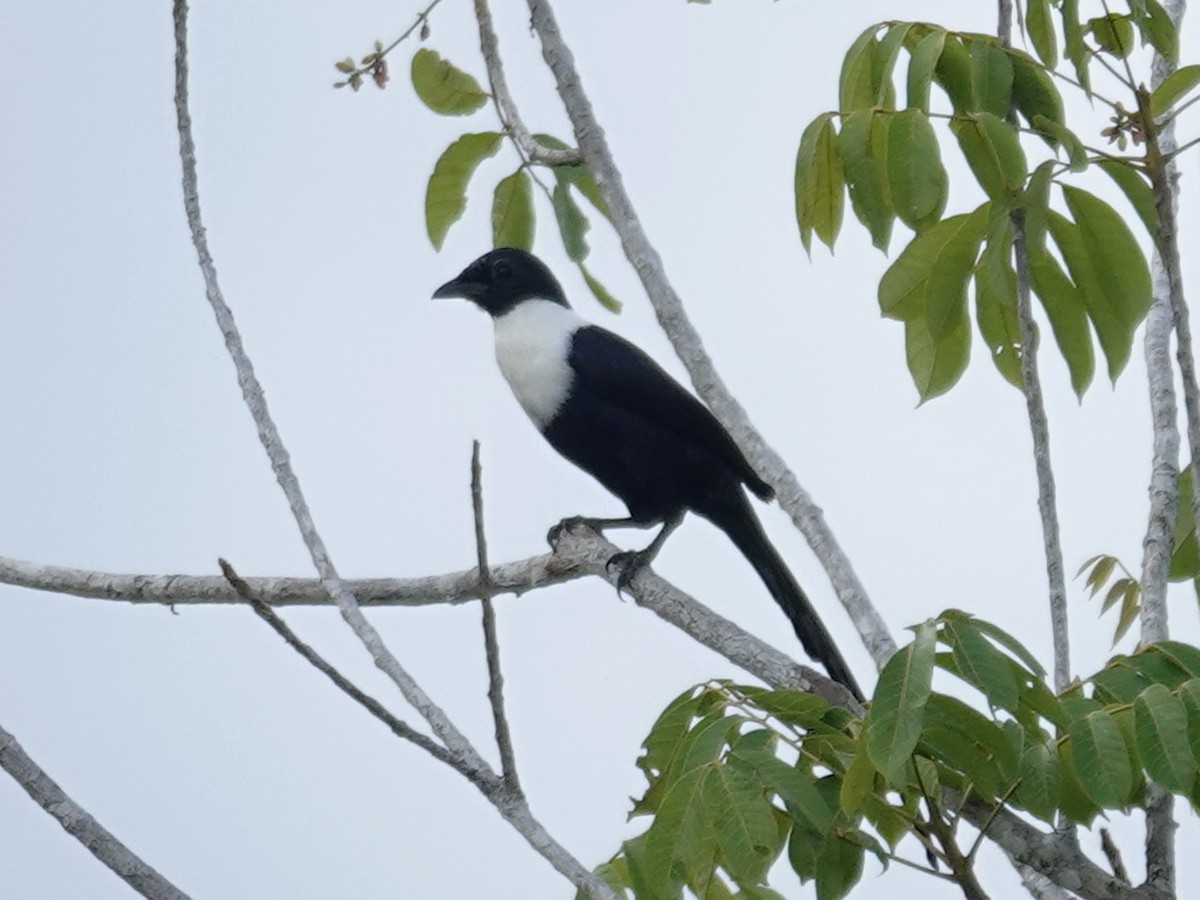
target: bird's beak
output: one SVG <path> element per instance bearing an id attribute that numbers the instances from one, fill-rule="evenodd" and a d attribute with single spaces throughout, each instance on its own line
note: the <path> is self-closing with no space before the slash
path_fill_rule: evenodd
<path id="1" fill-rule="evenodd" d="M 432 296 L 433 299 L 459 298 L 472 300 L 476 298 L 479 292 L 479 285 L 463 280 L 461 276 L 447 282 L 435 290 Z"/>

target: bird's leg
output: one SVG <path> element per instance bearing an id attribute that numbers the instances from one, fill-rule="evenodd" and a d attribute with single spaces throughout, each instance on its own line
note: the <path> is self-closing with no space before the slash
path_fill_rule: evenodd
<path id="1" fill-rule="evenodd" d="M 628 589 L 630 583 L 640 569 L 649 566 L 661 549 L 667 538 L 683 521 L 683 513 L 679 512 L 666 519 L 660 532 L 647 547 L 639 551 L 622 551 L 613 555 L 606 564 L 606 569 L 620 568 L 617 582 L 618 595 Z"/>
<path id="2" fill-rule="evenodd" d="M 637 521 L 631 517 L 619 518 L 597 518 L 581 516 L 573 516 L 564 519 L 551 528 L 547 535 L 548 543 L 553 550 L 564 532 L 568 532 L 580 526 L 587 527 L 602 534 L 606 528 L 636 527 L 645 528 L 657 523 Z"/>

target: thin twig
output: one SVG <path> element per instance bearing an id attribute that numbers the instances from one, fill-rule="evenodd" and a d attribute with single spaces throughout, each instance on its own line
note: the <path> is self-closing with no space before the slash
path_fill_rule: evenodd
<path id="1" fill-rule="evenodd" d="M 1200 144 L 1200 136 L 1180 146 L 1168 154 L 1164 154 L 1170 161 L 1172 165 L 1179 156 L 1188 150 Z"/>
<path id="2" fill-rule="evenodd" d="M 1119 849 L 1113 840 L 1108 828 L 1100 827 L 1101 847 L 1116 877 L 1126 883 L 1131 883 L 1123 863 Z"/>
<path id="3" fill-rule="evenodd" d="M 1024 209 L 1017 208 L 1012 211 L 1013 250 L 1017 280 L 1017 311 L 1021 345 L 1020 368 L 1032 438 L 1048 585 L 1054 655 L 1054 678 L 1057 691 L 1063 691 L 1070 682 L 1069 636 L 1064 567 L 1060 538 L 1054 475 L 1050 455 L 1049 431 L 1037 362 L 1037 330 L 1033 320 L 1028 249 L 1026 239 Z M 1012 9 L 1010 0 L 998 0 L 998 38 L 1002 46 L 1011 46 Z M 1008 121 L 1015 122 L 1015 111 L 1009 108 Z"/>
<path id="4" fill-rule="evenodd" d="M 879 612 L 874 608 L 850 561 L 838 543 L 819 508 L 775 450 L 769 446 L 719 376 L 666 273 L 661 259 L 645 234 L 580 79 L 572 54 L 561 34 L 548 0 L 528 0 L 533 27 L 541 40 L 544 58 L 553 74 L 579 148 L 603 198 L 626 255 L 644 285 L 659 322 L 689 374 L 693 386 L 734 439 L 758 474 L 774 489 L 779 502 L 806 539 L 827 573 L 837 596 L 849 614 L 876 666 L 881 667 L 897 648 Z"/>
<path id="5" fill-rule="evenodd" d="M 495 612 L 492 600 L 492 586 L 488 579 L 489 568 L 483 515 L 482 476 L 479 440 L 473 442 L 471 466 L 471 490 L 478 568 L 478 589 L 480 593 L 485 649 L 489 680 L 488 695 L 493 717 L 495 736 L 501 760 L 502 775 L 507 789 L 518 795 L 522 792 L 518 777 L 511 735 L 504 706 L 503 689 L 503 677 L 501 672 Z"/>
<path id="6" fill-rule="evenodd" d="M 225 579 L 243 600 L 290 646 L 302 657 L 333 682 L 336 686 L 383 723 L 397 736 L 414 744 L 427 752 L 435 758 L 458 771 L 475 784 L 485 790 L 494 787 L 495 776 L 471 769 L 431 738 L 417 731 L 389 711 L 378 701 L 358 688 L 308 645 L 297 637 L 290 628 L 232 567 L 225 559 L 221 558 L 218 563 Z"/>
<path id="7" fill-rule="evenodd" d="M 98 859 L 137 892 L 150 900 L 188 900 L 188 896 L 177 888 L 130 850 L 65 793 L 62 789 L 24 750 L 13 735 L 0 728 L 0 768 L 10 774 L 26 793 Z"/>
<path id="8" fill-rule="evenodd" d="M 351 82 L 356 76 L 360 77 L 369 73 L 374 69 L 375 61 L 381 60 L 387 56 L 420 27 L 428 22 L 430 14 L 443 0 L 433 0 L 426 8 L 417 14 L 413 23 L 398 37 L 384 48 L 371 54 L 372 62 L 343 73 L 348 77 L 348 81 L 337 83 L 335 88 Z"/>

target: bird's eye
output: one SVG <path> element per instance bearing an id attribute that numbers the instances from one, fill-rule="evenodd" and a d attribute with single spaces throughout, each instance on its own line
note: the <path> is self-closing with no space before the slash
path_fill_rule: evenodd
<path id="1" fill-rule="evenodd" d="M 513 275 L 512 267 L 506 261 L 501 261 L 494 264 L 492 271 L 493 279 L 500 283 L 507 283 L 512 279 Z"/>

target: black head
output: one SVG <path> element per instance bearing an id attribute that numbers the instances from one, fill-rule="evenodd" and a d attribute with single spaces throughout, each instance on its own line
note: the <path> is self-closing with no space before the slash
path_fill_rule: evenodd
<path id="1" fill-rule="evenodd" d="M 434 298 L 464 298 L 473 302 L 494 317 L 501 316 L 523 301 L 531 299 L 544 299 L 568 306 L 561 287 L 547 266 L 529 252 L 515 248 L 498 248 L 478 258 L 452 280 L 438 288 L 433 294 Z"/>

